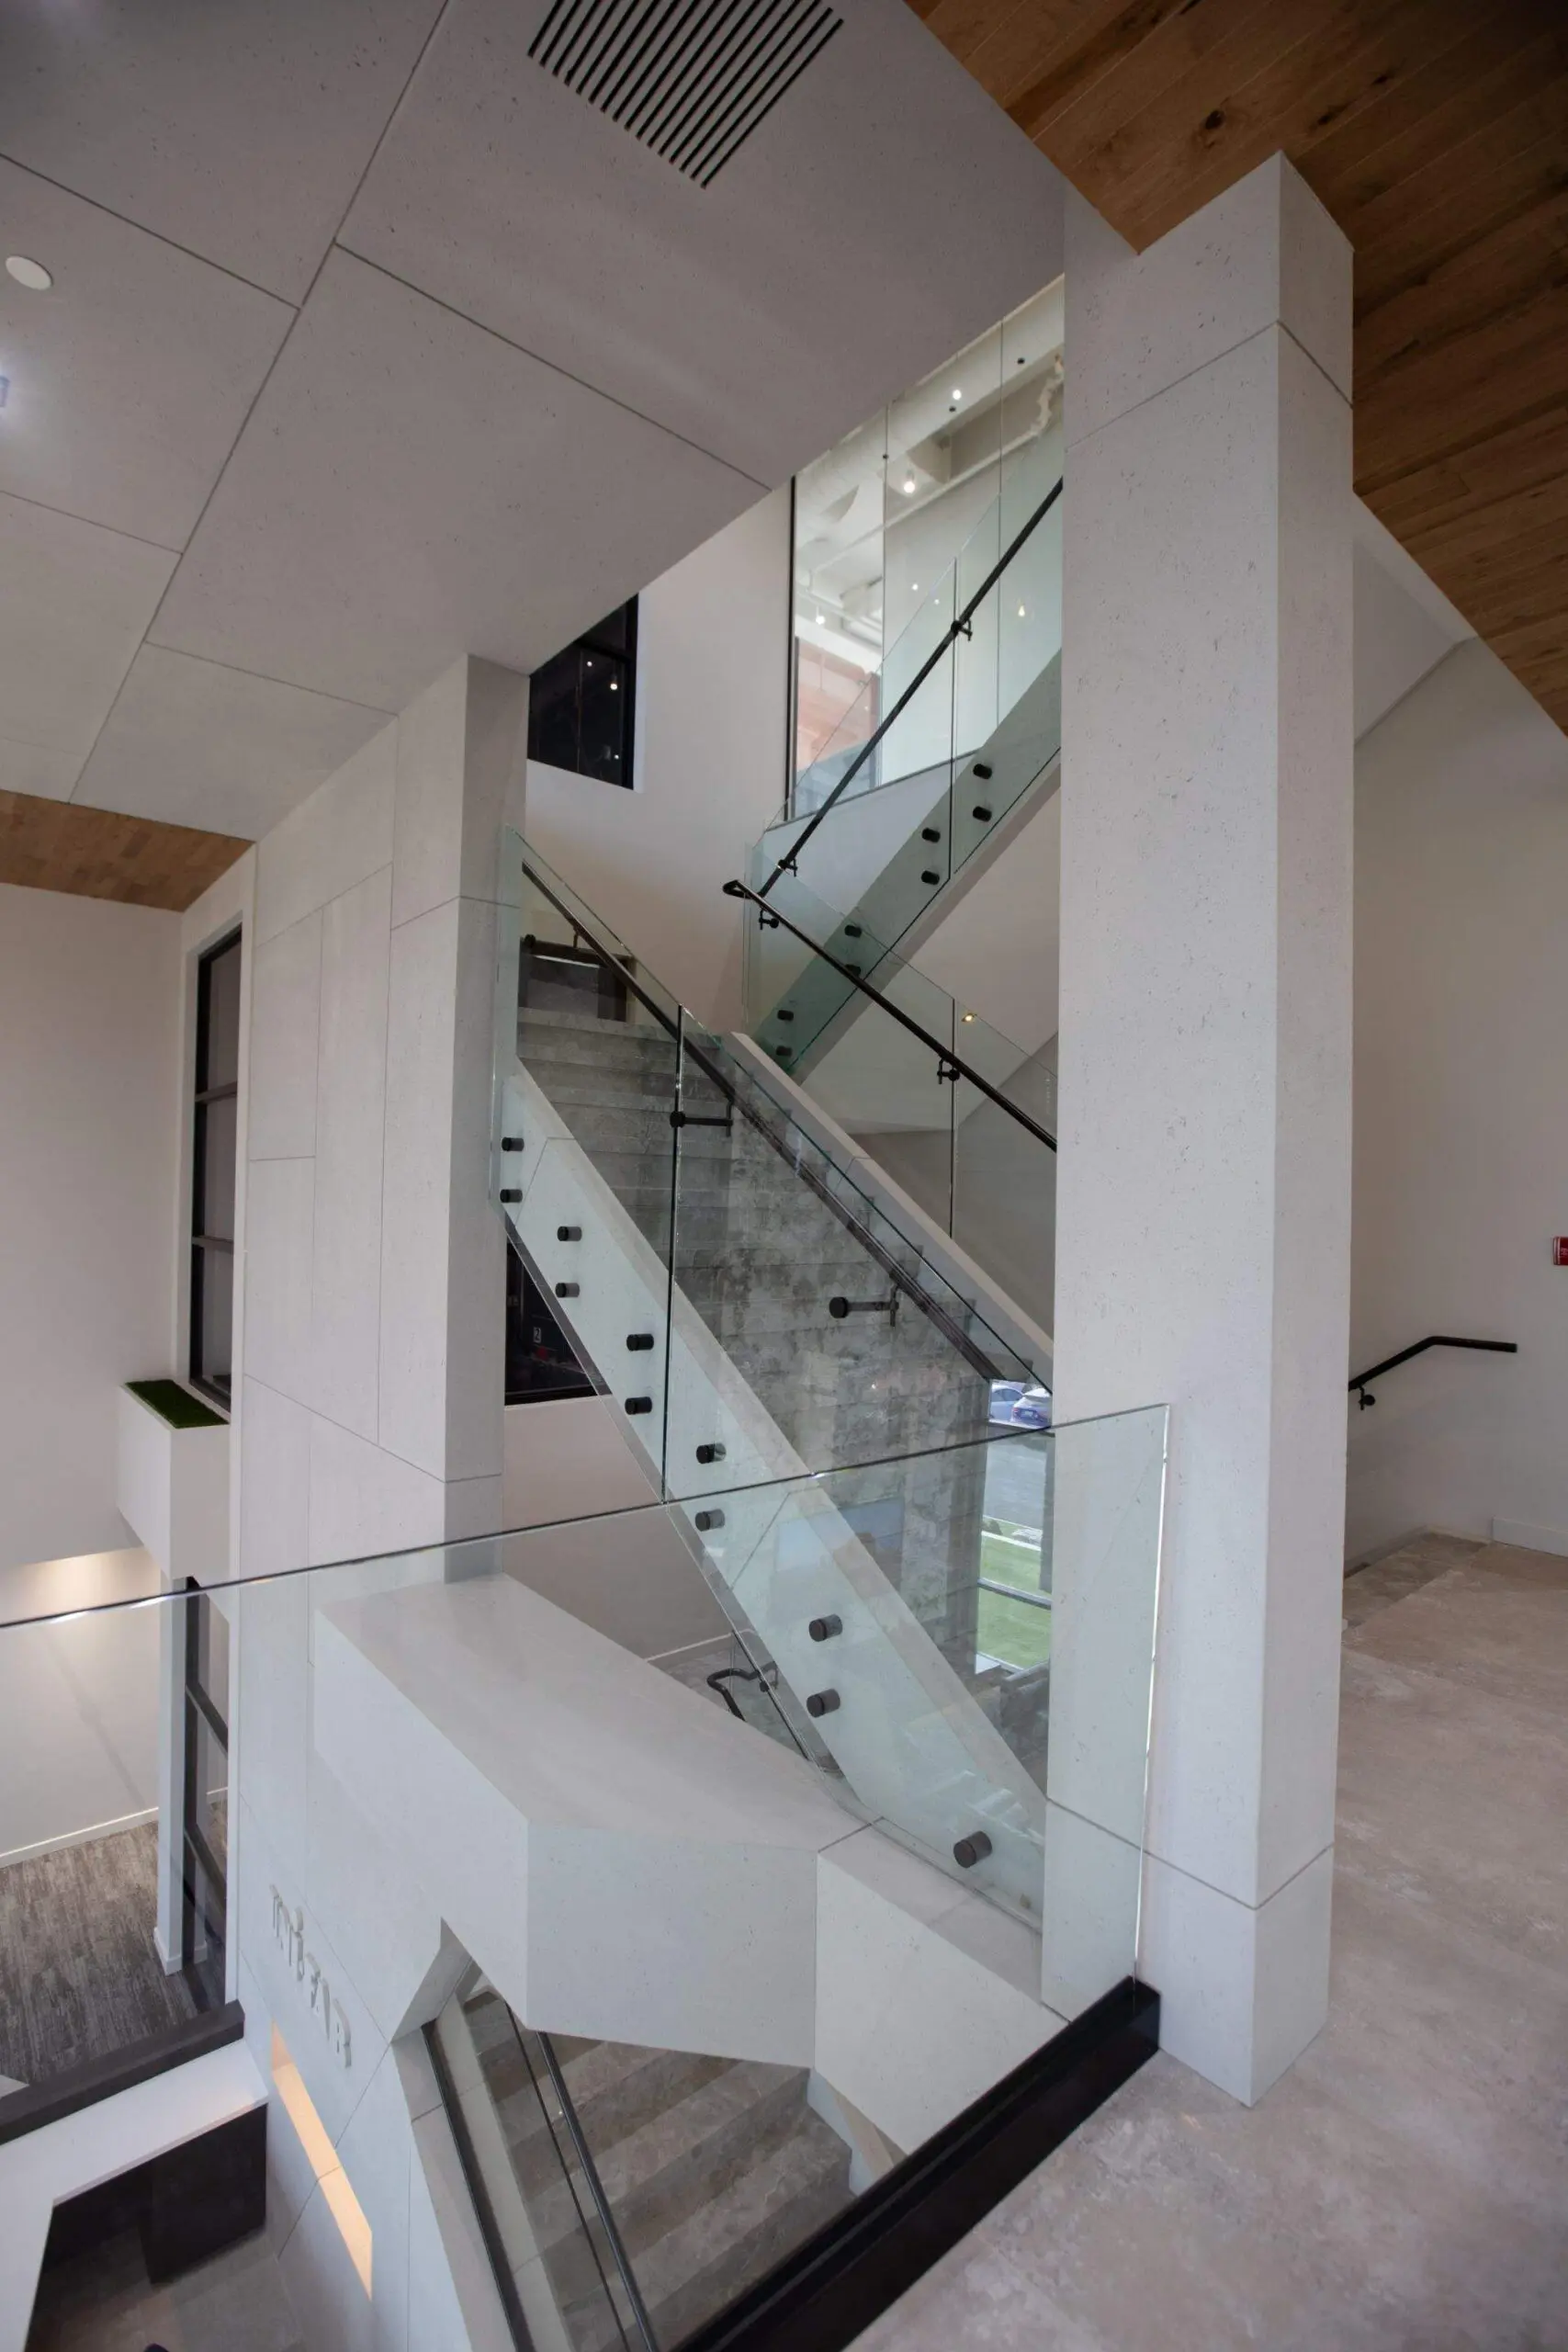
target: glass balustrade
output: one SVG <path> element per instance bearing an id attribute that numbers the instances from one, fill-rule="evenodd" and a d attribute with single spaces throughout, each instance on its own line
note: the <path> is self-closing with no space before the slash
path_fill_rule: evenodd
<path id="1" fill-rule="evenodd" d="M 788 876 L 765 905 L 742 900 L 747 1030 L 761 1050 L 847 1133 L 1043 1329 L 1051 1329 L 1054 1286 L 1056 1108 L 1054 1035 L 1045 1034 L 1049 1014 L 1034 1017 L 1023 1044 L 966 1009 L 856 919 L 846 918 Z M 1036 1010 L 1023 1001 L 1021 1023 Z"/>
<path id="2" fill-rule="evenodd" d="M 918 595 L 910 616 L 811 763 L 795 776 L 789 798 L 750 854 L 745 879 L 788 911 L 787 885 L 799 875 L 821 899 L 852 913 L 890 946 L 903 937 L 1052 764 L 1060 751 L 1061 483 L 1049 473 L 1055 452 L 1035 440 L 1002 463 L 1000 490 L 957 556 Z"/>
<path id="3" fill-rule="evenodd" d="M 513 926 L 501 959 L 495 1185 L 512 1236 L 602 1390 L 615 1400 L 656 1485 L 669 1496 L 856 1462 L 983 1432 L 994 1381 L 1028 1382 L 1032 1369 L 932 1261 L 913 1219 L 903 1226 L 798 1122 L 766 1076 L 681 1008 L 563 883 L 513 834 L 503 851 Z"/>
<path id="4" fill-rule="evenodd" d="M 1038 1937 L 1043 2001 L 1070 2016 L 1134 1970 L 1167 1419 L 1159 1408 L 1045 1430 L 1001 1430 L 826 1471 L 737 1481 L 737 1447 L 682 1500 L 529 1530 L 229 1582 L 205 1597 L 229 1626 L 228 1683 L 241 1736 L 231 1756 L 204 1747 L 204 1818 L 229 1826 L 214 1849 L 232 1924 L 216 1987 L 266 2003 L 297 2061 L 311 2034 L 333 2069 L 373 2071 L 384 2031 L 357 1976 L 383 1917 L 413 1941 L 398 1964 L 434 1984 L 442 1923 L 531 2025 L 602 2034 L 623 2002 L 622 2040 L 650 2041 L 646 1971 L 665 1968 L 672 2002 L 687 1968 L 743 1966 L 760 1890 L 864 1826 Z M 182 1817 L 167 1795 L 126 1825 L 105 1792 L 179 1735 L 185 1692 L 166 1666 L 182 1646 L 189 1596 L 165 1592 L 0 1625 L 0 1749 L 9 1865 L 0 1871 L 0 2071 L 31 2093 L 201 2016 L 200 1977 L 171 1980 L 156 1936 L 161 1873 L 181 1873 Z M 113 1708 L 50 1707 L 49 1691 L 97 1676 L 114 1690 Z M 708 1629 L 671 1654 L 659 1631 L 666 1617 Z M 783 1998 L 766 1971 L 739 2005 Z M 610 1886 L 617 1928 L 592 1924 Z M 734 1932 L 734 1961 L 700 1953 Z"/>

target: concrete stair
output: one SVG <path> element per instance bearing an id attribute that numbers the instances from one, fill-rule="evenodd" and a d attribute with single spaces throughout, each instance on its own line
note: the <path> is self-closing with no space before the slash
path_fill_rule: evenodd
<path id="1" fill-rule="evenodd" d="M 807 2105 L 803 2069 L 559 2037 L 553 2043 L 570 2100 L 660 2347 L 673 2346 L 850 2202 L 848 2148 Z M 499 1996 L 486 1990 L 464 2005 L 531 2225 L 575 2352 L 612 2352 L 622 2341 L 612 2301 L 627 2312 L 602 2233 L 591 2220 L 588 2191 L 564 2130 L 547 2121 L 510 2018 Z"/>

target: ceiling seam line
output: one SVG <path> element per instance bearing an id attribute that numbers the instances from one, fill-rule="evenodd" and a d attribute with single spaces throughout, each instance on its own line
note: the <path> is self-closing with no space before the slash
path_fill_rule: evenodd
<path id="1" fill-rule="evenodd" d="M 258 673 L 236 662 L 207 654 L 193 653 L 184 648 L 152 639 L 150 633 L 141 642 L 149 650 L 169 651 L 178 659 L 199 662 L 204 666 L 223 669 L 262 683 L 274 684 L 288 690 L 389 719 L 400 714 L 382 706 L 369 704 L 318 686 L 311 686 L 269 673 Z"/>
<path id="2" fill-rule="evenodd" d="M 178 580 L 179 572 L 217 494 L 252 417 L 287 349 L 336 244 L 335 230 L 324 247 L 310 282 L 248 405 L 181 551 L 180 560 L 159 599 L 137 650 L 150 642 L 168 596 Z M 340 229 L 358 195 L 451 1 L 443 0 L 396 101 L 389 113 L 338 222 Z"/>
<path id="3" fill-rule="evenodd" d="M 47 512 L 81 524 L 85 528 L 103 531 L 107 534 L 173 557 L 177 561 L 184 551 L 183 547 L 169 545 L 76 513 L 46 501 L 31 498 L 12 490 L 2 490 L 0 497 L 41 512 Z"/>
<path id="4" fill-rule="evenodd" d="M 290 297 L 279 293 L 169 236 L 17 158 L 5 151 L 0 151 L 0 160 L 24 174 L 147 237 L 293 311 L 299 307 Z"/>
<path id="5" fill-rule="evenodd" d="M 496 330 L 466 311 L 400 275 L 338 239 L 335 248 L 380 276 L 547 369 L 688 447 L 766 494 L 776 485 L 759 480 L 717 453 L 582 377 Z"/>

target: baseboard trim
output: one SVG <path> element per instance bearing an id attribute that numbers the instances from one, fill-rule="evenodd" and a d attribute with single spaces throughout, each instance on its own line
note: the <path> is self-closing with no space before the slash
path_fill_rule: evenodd
<path id="1" fill-rule="evenodd" d="M 1568 1556 L 1568 1531 L 1494 1518 L 1491 1523 L 1492 1538 L 1494 1542 L 1562 1556 Z"/>
<path id="2" fill-rule="evenodd" d="M 0 1854 L 0 1869 L 137 1827 L 158 1819 L 158 1808 L 153 1806 L 129 1815 L 54 1836 Z"/>
<path id="3" fill-rule="evenodd" d="M 682 2341 L 681 2352 L 843 2352 L 1153 2055 L 1158 2045 L 1159 1996 L 1128 1978 L 856 2199 L 849 2208 L 712 2320 Z"/>

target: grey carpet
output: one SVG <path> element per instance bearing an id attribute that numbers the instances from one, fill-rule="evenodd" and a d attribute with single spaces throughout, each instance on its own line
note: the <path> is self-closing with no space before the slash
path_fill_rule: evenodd
<path id="1" fill-rule="evenodd" d="M 154 1947 L 157 1824 L 150 1823 L 0 1868 L 0 2073 L 31 2084 L 186 2021 L 197 2013 L 184 1980 L 165 1973 Z"/>

